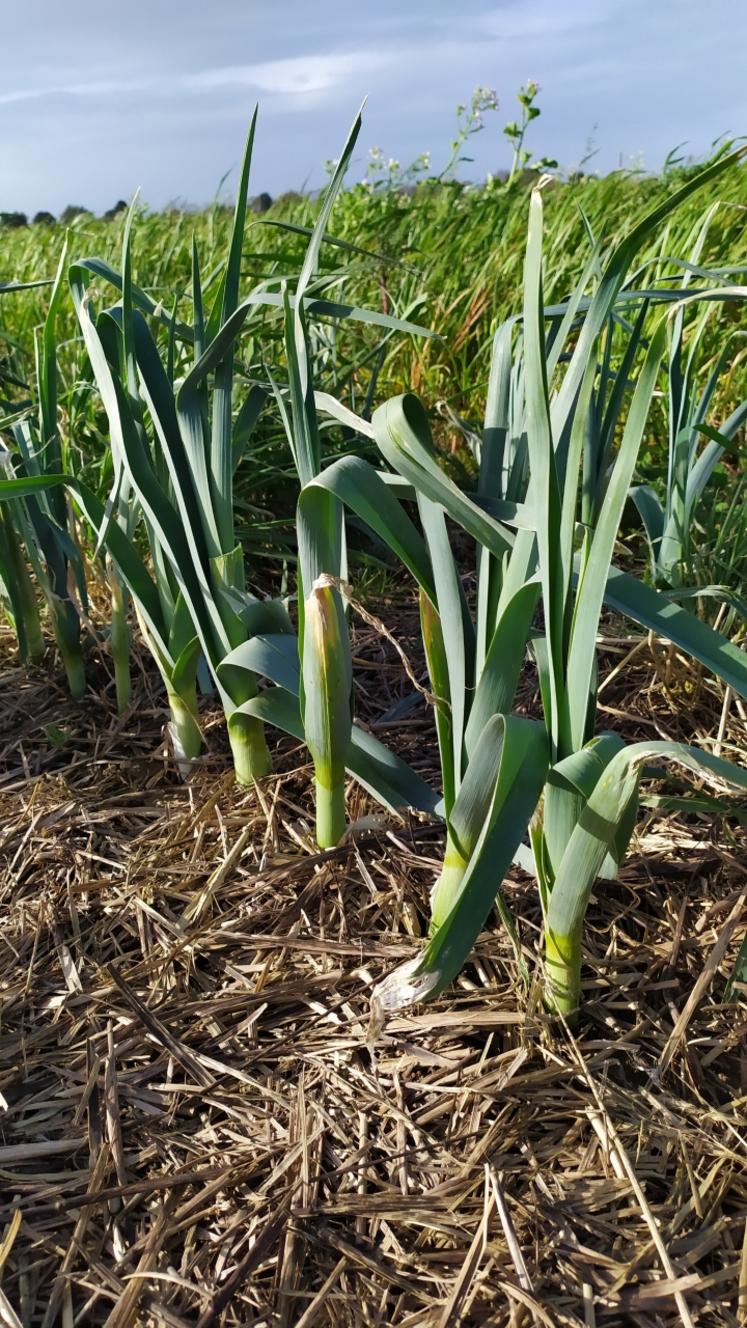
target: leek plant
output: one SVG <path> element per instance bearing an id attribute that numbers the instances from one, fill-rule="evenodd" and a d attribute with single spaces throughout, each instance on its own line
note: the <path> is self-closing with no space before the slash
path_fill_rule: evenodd
<path id="1" fill-rule="evenodd" d="M 0 529 L 7 512 L 22 500 L 36 499 L 66 487 L 71 491 L 82 513 L 101 538 L 108 557 L 116 568 L 118 578 L 132 596 L 142 634 L 156 662 L 165 683 L 171 715 L 171 735 L 177 760 L 182 766 L 199 754 L 201 744 L 195 686 L 195 679 L 200 653 L 200 645 L 181 596 L 172 604 L 164 594 L 163 588 L 145 563 L 136 545 L 119 523 L 112 521 L 106 507 L 92 490 L 77 477 L 49 473 L 27 477 L 13 477 L 0 481 Z"/>
<path id="2" fill-rule="evenodd" d="M 714 356 L 705 342 L 718 310 L 718 288 L 712 293 L 716 298 L 700 307 L 696 299 L 692 327 L 687 323 L 688 302 L 682 299 L 668 325 L 667 371 L 668 451 L 663 502 L 653 485 L 645 484 L 632 487 L 631 494 L 644 526 L 649 545 L 653 584 L 676 591 L 692 580 L 693 560 L 692 534 L 697 509 L 709 480 L 724 454 L 736 451 L 735 437 L 747 422 L 747 400 L 739 401 L 716 428 L 709 420 L 726 372 L 734 378 L 746 353 L 741 349 L 735 351 L 735 343 L 743 343 L 747 333 L 736 329 L 721 336 L 721 347 Z M 685 291 L 697 275 L 721 281 L 724 299 L 745 297 L 747 291 L 727 285 L 732 269 L 705 272 L 700 265 L 708 233 L 720 204 L 713 204 L 697 227 L 680 282 Z M 733 596 L 717 587 L 703 587 L 698 593 L 733 600 Z M 708 369 L 703 383 L 698 375 L 705 363 Z"/>
<path id="3" fill-rule="evenodd" d="M 75 594 L 84 612 L 87 607 L 86 579 L 82 556 L 75 540 L 64 490 L 58 484 L 11 499 L 3 515 L 2 577 L 11 603 L 21 646 L 33 658 L 38 658 L 42 648 L 36 602 L 25 565 L 24 551 L 45 600 L 58 650 L 63 662 L 71 694 L 75 697 L 83 696 L 86 687 L 85 670 L 81 640 L 81 620 Z M 60 475 L 64 467 L 58 422 L 56 324 L 62 294 L 66 257 L 66 246 L 60 259 L 43 328 L 36 346 L 36 371 L 39 399 L 37 425 L 28 414 L 11 422 L 9 431 L 15 447 L 13 453 L 4 451 L 3 466 L 7 479 Z"/>
<path id="4" fill-rule="evenodd" d="M 280 394 L 278 403 L 301 486 L 297 512 L 298 566 L 298 644 L 300 663 L 299 702 L 305 740 L 315 766 L 316 840 L 321 848 L 335 846 L 346 829 L 345 792 L 346 766 L 349 756 L 353 724 L 352 663 L 347 622 L 338 583 L 345 573 L 342 504 L 327 490 L 309 487 L 322 470 L 322 453 L 314 393 L 308 325 L 303 298 L 315 271 L 322 238 L 360 128 L 359 114 L 337 162 L 313 231 L 296 287 L 293 306 L 285 293 L 285 339 L 289 381 L 290 417 Z"/>
<path id="5" fill-rule="evenodd" d="M 496 333 L 477 494 L 468 496 L 443 473 L 424 412 L 413 396 L 398 397 L 378 409 L 370 426 L 324 396 L 317 404 L 374 439 L 398 481 L 352 456 L 333 463 L 303 486 L 302 504 L 317 491 L 332 494 L 388 544 L 415 576 L 420 586 L 423 638 L 436 709 L 448 843 L 443 868 L 433 892 L 431 937 L 423 953 L 385 981 L 376 995 L 386 1008 L 438 993 L 458 973 L 492 905 L 511 859 L 532 866 L 545 916 L 546 1000 L 549 1007 L 572 1016 L 579 1002 L 583 919 L 595 878 L 615 875 L 634 828 L 641 780 L 654 760 L 669 759 L 745 789 L 746 772 L 693 748 L 666 743 L 626 747 L 618 735 L 595 732 L 596 643 L 601 607 L 605 604 L 678 644 L 747 697 L 747 662 L 742 652 L 703 623 L 612 563 L 616 538 L 665 350 L 670 291 L 624 289 L 625 278 L 640 244 L 673 207 L 730 163 L 722 160 L 646 217 L 603 263 L 597 246 L 569 302 L 546 312 L 542 299 L 542 202 L 539 192 L 532 199 L 526 258 L 524 314 L 514 356 L 512 322 Z M 286 644 L 260 639 L 251 648 L 252 665 L 280 685 L 262 697 L 261 714 L 293 732 L 302 731 L 287 695 L 300 691 Z M 475 539 L 478 555 L 477 608 L 472 621 L 451 550 L 445 514 Z M 527 649 L 537 666 L 544 718 L 537 722 L 510 713 Z M 636 315 L 614 372 L 610 340 L 616 335 L 620 306 Z M 410 521 L 399 495 L 417 498 L 421 530 Z M 635 375 L 635 390 L 627 404 L 628 384 Z M 353 768 L 354 728 L 347 768 Z M 584 292 L 597 274 L 592 297 Z M 644 336 L 653 309 L 654 328 Z"/>
<path id="6" fill-rule="evenodd" d="M 316 823 L 317 842 L 321 848 L 334 846 L 345 832 L 345 775 L 353 754 L 353 713 L 352 658 L 342 588 L 347 572 L 343 495 L 347 486 L 343 480 L 339 494 L 329 477 L 344 475 L 346 462 L 324 470 L 313 371 L 311 332 L 303 298 L 316 271 L 323 236 L 359 133 L 361 122 L 359 114 L 340 154 L 313 228 L 293 300 L 285 299 L 286 358 L 288 370 L 290 411 L 279 392 L 275 392 L 301 486 L 296 522 L 299 558 L 298 630 L 300 714 L 305 740 L 315 767 Z M 403 764 L 398 774 L 411 785 L 410 798 L 422 806 L 433 801 Z M 424 329 L 390 316 L 385 325 L 392 329 L 427 336 Z M 381 321 L 369 311 L 359 310 L 356 315 L 363 321 Z M 378 795 L 386 802 L 391 792 L 387 778 Z M 373 395 L 374 372 L 368 396 Z"/>
<path id="7" fill-rule="evenodd" d="M 283 659 L 280 677 L 286 692 L 283 726 L 303 735 L 315 766 L 316 838 L 321 848 L 335 846 L 346 829 L 345 796 L 346 771 L 352 767 L 362 771 L 386 805 L 435 804 L 434 794 L 402 763 L 393 759 L 379 743 L 353 729 L 351 650 L 341 586 L 346 574 L 343 503 L 326 482 L 315 395 L 310 317 L 316 311 L 337 314 L 395 331 L 426 335 L 425 330 L 403 319 L 345 306 L 337 308 L 309 297 L 327 224 L 360 130 L 361 118 L 358 114 L 338 159 L 312 230 L 293 296 L 282 290 L 288 380 L 287 399 L 274 382 L 276 400 L 301 488 L 296 521 L 298 548 L 298 638 L 247 641 L 228 656 L 225 666 L 277 678 L 277 661 Z M 250 699 L 241 709 L 247 715 L 266 714 L 267 697 Z"/>
<path id="8" fill-rule="evenodd" d="M 25 663 L 36 663 L 43 657 L 45 647 L 36 595 L 17 528 L 13 522 L 11 509 L 7 503 L 0 507 L 0 603 L 15 632 L 21 661 Z M 26 406 L 2 397 L 0 407 L 10 412 L 0 423 L 0 427 L 7 428 L 14 420 L 23 416 Z M 0 282 L 0 294 L 22 290 L 45 283 Z M 5 390 L 5 379 L 10 387 L 18 387 L 18 380 L 0 360 L 0 389 Z M 0 466 L 7 476 L 11 458 L 6 448 L 0 447 Z"/>
<path id="9" fill-rule="evenodd" d="M 542 296 L 542 200 L 538 191 L 532 196 L 526 257 L 523 322 L 518 365 L 511 365 L 508 328 L 498 332 L 480 468 L 479 497 L 495 518 L 519 474 L 529 473 L 522 506 L 504 517 L 502 537 L 436 474 L 425 419 L 406 398 L 381 408 L 374 417 L 376 440 L 385 456 L 428 502 L 439 495 L 443 509 L 478 539 L 478 578 L 475 685 L 463 734 L 457 733 L 457 748 L 470 757 L 470 741 L 488 731 L 489 717 L 509 710 L 527 643 L 538 670 L 549 762 L 541 798 L 523 819 L 530 843 L 515 855 L 535 872 L 545 920 L 546 1002 L 551 1009 L 573 1016 L 579 1004 L 583 922 L 595 878 L 615 876 L 635 826 L 640 780 L 654 760 L 668 760 L 714 775 L 724 783 L 747 789 L 747 772 L 697 749 L 666 742 L 625 746 L 617 734 L 596 734 L 596 635 L 604 601 L 693 653 L 743 695 L 747 694 L 747 660 L 735 647 L 612 564 L 615 542 L 666 346 L 668 317 L 659 311 L 655 291 L 638 294 L 636 315 L 616 373 L 611 372 L 609 348 L 617 299 L 638 244 L 667 211 L 726 165 L 723 161 L 691 182 L 637 226 L 601 269 L 593 296 L 584 302 L 584 287 L 601 257 L 595 252 L 565 310 L 552 317 L 548 336 Z M 469 832 L 452 813 L 444 867 L 432 899 L 432 936 L 422 957 L 384 982 L 378 996 L 387 1007 L 439 991 L 454 976 L 473 943 L 492 901 L 473 886 L 481 877 L 477 818 Z M 464 633 L 455 589 L 424 636 L 433 686 L 453 708 L 453 695 L 464 695 Z M 632 396 L 622 425 L 625 388 L 638 358 L 642 358 Z M 499 876 L 513 843 L 500 836 L 497 867 Z M 433 557 L 446 558 L 446 541 L 436 553 L 427 518 L 424 527 Z M 643 334 L 650 305 L 655 305 L 655 326 L 645 342 Z M 531 626 L 531 612 L 538 599 L 542 609 L 542 628 Z M 471 782 L 468 764 L 454 809 Z M 443 601 L 448 581 L 442 574 L 436 584 Z M 483 814 L 473 793 L 470 805 Z"/>
<path id="10" fill-rule="evenodd" d="M 239 708 L 257 689 L 252 677 L 219 668 L 227 654 L 245 638 L 250 623 L 258 620 L 266 629 L 290 627 L 281 605 L 256 600 L 246 594 L 242 552 L 234 533 L 232 483 L 242 437 L 245 446 L 262 403 L 252 391 L 235 425 L 231 413 L 234 335 L 225 329 L 238 304 L 238 284 L 254 121 L 245 154 L 228 262 L 208 321 L 204 316 L 197 251 L 193 255 L 193 326 L 188 331 L 195 359 L 179 386 L 172 378 L 173 327 L 164 362 L 144 312 L 135 305 L 131 269 L 130 228 L 125 234 L 120 303 L 92 317 L 90 283 L 93 263 L 74 265 L 70 274 L 73 296 L 95 379 L 109 419 L 115 470 L 115 507 L 123 484 L 141 511 L 149 540 L 161 613 L 143 616 L 143 603 L 114 547 L 116 516 L 106 515 L 98 534 L 133 596 L 143 631 L 164 679 L 172 717 L 171 730 L 177 759 L 195 757 L 200 747 L 196 693 L 196 672 L 202 650 L 216 679 L 225 712 L 237 779 L 246 784 L 268 773 L 270 761 L 261 723 L 241 715 Z"/>
<path id="11" fill-rule="evenodd" d="M 5 612 L 15 631 L 21 661 L 25 663 L 37 663 L 43 658 L 45 647 L 35 589 L 27 565 L 10 504 L 5 503 L 0 510 L 0 594 Z"/>
<path id="12" fill-rule="evenodd" d="M 266 385 L 242 372 L 249 385 L 237 409 L 238 341 L 246 324 L 254 331 L 260 315 L 277 310 L 296 323 L 296 347 L 303 341 L 305 318 L 317 315 L 370 322 L 389 330 L 423 331 L 404 321 L 310 295 L 308 291 L 328 214 L 343 174 L 338 170 L 328 204 L 321 211 L 293 297 L 265 282 L 240 301 L 239 289 L 250 167 L 256 119 L 255 110 L 246 143 L 227 259 L 209 309 L 204 308 L 203 287 L 196 246 L 192 258 L 193 325 L 186 326 L 169 317 L 132 281 L 130 229 L 125 232 L 122 276 L 101 260 L 86 260 L 70 269 L 73 295 L 90 361 L 109 420 L 115 473 L 112 513 L 123 484 L 128 485 L 148 531 L 157 584 L 172 583 L 211 671 L 225 711 L 237 779 L 247 784 L 269 773 L 270 762 L 257 695 L 257 679 L 245 649 L 256 634 L 291 635 L 291 621 L 281 601 L 255 598 L 246 591 L 243 553 L 235 532 L 234 473 L 250 442 L 267 394 Z M 122 300 L 93 319 L 91 278 L 103 278 L 121 292 Z M 178 342 L 192 345 L 193 361 L 180 380 L 173 375 Z M 107 536 L 116 523 L 111 514 L 99 531 L 99 542 L 111 551 Z M 164 324 L 168 332 L 165 362 L 155 334 Z M 339 794 L 332 792 L 331 822 L 340 825 Z M 321 570 L 337 573 L 340 559 L 323 557 Z M 298 456 L 315 442 L 298 438 Z M 313 395 L 307 383 L 300 395 Z M 316 575 L 305 583 L 311 591 Z"/>

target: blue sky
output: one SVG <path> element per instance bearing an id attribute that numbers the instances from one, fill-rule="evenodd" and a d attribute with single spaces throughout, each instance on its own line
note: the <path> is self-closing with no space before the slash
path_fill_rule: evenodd
<path id="1" fill-rule="evenodd" d="M 70 202 L 101 210 L 140 187 L 145 201 L 155 207 L 177 198 L 198 204 L 211 200 L 222 177 L 236 167 L 253 103 L 261 103 L 251 191 L 278 191 L 323 183 L 323 162 L 337 154 L 360 100 L 369 98 L 351 178 L 363 177 L 367 149 L 375 145 L 404 163 L 429 149 L 435 166 L 443 164 L 454 129 L 454 109 L 479 83 L 496 89 L 502 107 L 470 145 L 475 162 L 461 172 L 474 179 L 509 163 L 500 126 L 515 115 L 514 91 L 529 77 L 540 82 L 542 117 L 533 128 L 532 147 L 571 168 L 579 163 L 591 138 L 598 149 L 592 165 L 602 171 L 636 160 L 654 168 L 682 140 L 698 155 L 720 134 L 747 132 L 747 98 L 743 68 L 747 20 L 745 0 L 406 0 L 328 0 L 321 5 L 297 0 L 131 0 L 119 5 L 94 0 L 3 0 L 3 79 L 0 88 L 0 209 L 59 210 Z"/>

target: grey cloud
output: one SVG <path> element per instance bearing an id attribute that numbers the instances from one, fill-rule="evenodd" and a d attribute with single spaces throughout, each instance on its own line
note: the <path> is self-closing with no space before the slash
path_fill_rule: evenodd
<path id="1" fill-rule="evenodd" d="M 469 143 L 475 177 L 508 161 L 500 126 L 513 115 L 516 86 L 531 76 L 542 84 L 542 118 L 532 127 L 534 147 L 571 166 L 580 159 L 589 133 L 597 124 L 598 168 L 613 167 L 622 155 L 643 151 L 650 166 L 682 139 L 701 152 L 722 131 L 743 129 L 747 118 L 741 60 L 747 17 L 731 0 L 602 0 L 408 0 L 377 0 L 376 5 L 327 0 L 323 12 L 302 0 L 275 0 L 272 5 L 242 0 L 182 0 L 179 6 L 143 0 L 103 9 L 98 0 L 27 0 L 4 14 L 5 77 L 0 92 L 0 207 L 56 210 L 78 197 L 101 209 L 140 183 L 146 200 L 156 206 L 177 195 L 202 202 L 238 158 L 254 100 L 262 103 L 252 187 L 274 191 L 324 179 L 320 164 L 335 153 L 364 94 L 368 99 L 354 176 L 361 174 L 366 148 L 374 143 L 404 162 L 430 148 L 436 166 L 445 158 L 454 130 L 454 107 L 479 83 L 498 88 L 501 112 Z"/>

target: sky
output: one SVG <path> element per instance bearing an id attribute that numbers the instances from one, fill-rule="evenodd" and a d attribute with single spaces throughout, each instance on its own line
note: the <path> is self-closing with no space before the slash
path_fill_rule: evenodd
<path id="1" fill-rule="evenodd" d="M 476 180 L 510 163 L 510 151 L 500 129 L 516 115 L 515 90 L 530 77 L 541 85 L 541 118 L 533 124 L 528 146 L 573 170 L 593 148 L 587 169 L 606 171 L 625 164 L 654 169 L 680 143 L 688 154 L 701 155 L 719 135 L 747 133 L 747 94 L 744 73 L 747 3 L 742 0 L 367 0 L 126 0 L 0 0 L 3 41 L 3 79 L 0 85 L 0 210 L 58 211 L 70 203 L 101 211 L 140 188 L 143 201 L 155 208 L 172 201 L 208 204 L 221 186 L 230 197 L 252 107 L 260 107 L 250 192 L 316 188 L 325 181 L 324 162 L 337 156 L 359 105 L 365 96 L 364 122 L 348 179 L 363 178 L 369 148 L 376 147 L 405 165 L 427 150 L 436 169 L 445 165 L 455 128 L 455 108 L 478 84 L 495 89 L 501 106 L 465 149 L 475 160 L 460 167 L 460 175 Z"/>

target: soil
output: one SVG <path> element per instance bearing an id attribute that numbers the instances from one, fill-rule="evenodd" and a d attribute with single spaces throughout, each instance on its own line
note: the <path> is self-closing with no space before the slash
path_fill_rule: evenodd
<path id="1" fill-rule="evenodd" d="M 372 1025 L 371 988 L 393 966 L 417 952 L 444 840 L 439 825 L 386 818 L 351 784 L 348 812 L 368 827 L 329 853 L 315 849 L 306 752 L 290 739 L 276 742 L 275 772 L 257 792 L 234 786 L 220 714 L 205 701 L 208 754 L 181 784 L 164 748 L 162 698 L 148 660 L 136 654 L 133 704 L 124 716 L 114 715 L 111 673 L 105 655 L 91 659 L 91 693 L 82 704 L 67 699 L 55 665 L 29 672 L 17 666 L 5 633 L 0 684 L 0 995 L 0 1324 L 111 1325 L 445 1328 L 449 1325 L 737 1325 L 747 1322 L 747 1173 L 745 1159 L 747 985 L 731 980 L 745 929 L 747 885 L 744 820 L 646 808 L 618 882 L 600 885 L 591 905 L 586 936 L 583 1016 L 575 1032 L 549 1018 L 539 1002 L 541 919 L 534 883 L 517 868 L 505 886 L 533 981 L 524 987 L 497 916 L 492 916 L 457 984 L 436 1001 Z M 745 748 L 744 714 L 730 697 L 666 648 L 612 636 L 605 644 L 601 720 L 631 736 L 695 737 L 734 755 Z M 389 711 L 382 736 L 435 781 L 438 767 L 429 706 L 402 704 L 412 690 L 390 641 L 365 624 L 355 640 L 361 723 Z M 386 622 L 422 673 L 412 642 L 414 605 L 386 605 Z M 521 696 L 531 710 L 535 688 L 528 677 Z"/>

